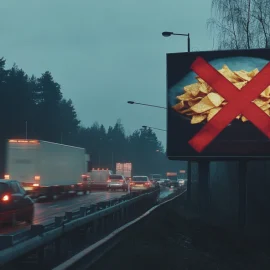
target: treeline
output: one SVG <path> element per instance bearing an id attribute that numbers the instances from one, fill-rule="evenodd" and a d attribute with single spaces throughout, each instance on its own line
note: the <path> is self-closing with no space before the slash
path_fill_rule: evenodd
<path id="1" fill-rule="evenodd" d="M 166 171 L 176 171 L 184 168 L 179 162 L 168 161 L 163 148 L 155 133 L 150 129 L 144 128 L 136 131 L 132 134 L 127 136 L 119 119 L 114 126 L 107 129 L 101 124 L 95 123 L 90 127 L 86 127 L 82 126 L 73 105 L 72 100 L 68 100 L 64 98 L 59 84 L 55 82 L 51 73 L 47 71 L 38 78 L 34 76 L 29 76 L 21 69 L 15 65 L 10 69 L 5 69 L 5 60 L 0 57 L 0 111 L 2 116 L 0 121 L 1 127 L 1 141 L 11 138 L 30 138 L 83 147 L 87 150 L 91 157 L 94 167 L 115 169 L 115 162 L 132 162 L 135 174 L 141 174 L 160 173 L 165 174 Z"/>

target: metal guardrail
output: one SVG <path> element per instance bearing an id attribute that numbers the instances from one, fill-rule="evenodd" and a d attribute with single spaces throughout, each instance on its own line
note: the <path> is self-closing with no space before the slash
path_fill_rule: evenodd
<path id="1" fill-rule="evenodd" d="M 54 270 L 85 269 L 90 269 L 91 265 L 98 260 L 102 259 L 102 256 L 113 248 L 114 248 L 116 244 L 120 242 L 124 237 L 128 237 L 128 235 L 122 233 L 128 230 L 132 230 L 133 226 L 148 216 L 153 212 L 158 209 L 165 204 L 172 201 L 181 196 L 185 196 L 186 188 L 179 188 L 165 197 L 160 200 L 158 204 L 149 209 L 144 213 L 138 217 L 125 224 L 119 228 L 118 228 L 97 242 L 87 247 L 66 261 L 52 269 Z"/>
<path id="2" fill-rule="evenodd" d="M 65 212 L 65 216 L 56 216 L 53 223 L 45 225 L 39 224 L 31 226 L 31 229 L 26 230 L 10 235 L 0 235 L 0 266 L 9 262 L 51 242 L 67 233 L 90 223 L 94 221 L 123 210 L 137 202 L 148 197 L 159 194 L 159 188 L 152 188 L 154 189 L 124 195 L 119 198 L 115 198 L 111 200 L 99 202 L 88 207 L 81 207 L 77 212 Z"/>

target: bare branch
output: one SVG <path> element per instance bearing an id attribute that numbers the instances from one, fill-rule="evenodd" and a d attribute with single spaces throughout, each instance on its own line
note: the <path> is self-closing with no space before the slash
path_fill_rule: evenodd
<path id="1" fill-rule="evenodd" d="M 224 48 L 243 49 L 243 48 L 247 49 L 259 47 L 269 47 L 270 29 L 270 1 L 268 0 L 212 0 L 211 10 L 212 16 L 207 22 L 207 26 L 213 36 L 217 37 L 217 44 L 218 48 Z"/>

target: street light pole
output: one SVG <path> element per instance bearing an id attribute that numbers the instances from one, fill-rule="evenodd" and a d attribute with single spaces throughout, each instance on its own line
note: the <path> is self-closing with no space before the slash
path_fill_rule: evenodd
<path id="1" fill-rule="evenodd" d="M 166 31 L 161 34 L 165 37 L 169 37 L 173 35 L 178 36 L 186 36 L 187 38 L 187 49 L 189 53 L 190 51 L 190 33 L 186 34 L 183 34 L 171 32 Z"/>
<path id="2" fill-rule="evenodd" d="M 187 44 L 188 48 L 188 52 L 190 52 L 190 34 L 188 32 L 187 40 L 188 46 Z"/>
<path id="3" fill-rule="evenodd" d="M 187 180 L 187 202 L 190 202 L 191 198 L 191 165 L 192 167 L 191 161 L 186 162 L 188 163 L 187 169 L 188 173 Z M 190 34 L 184 34 L 169 32 L 164 32 L 161 34 L 165 37 L 169 37 L 173 35 L 182 36 L 186 36 L 187 38 L 187 51 L 190 52 Z"/>

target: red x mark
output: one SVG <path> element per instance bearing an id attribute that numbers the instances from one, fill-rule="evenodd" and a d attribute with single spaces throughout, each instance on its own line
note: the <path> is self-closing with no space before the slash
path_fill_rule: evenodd
<path id="1" fill-rule="evenodd" d="M 222 109 L 208 122 L 205 125 L 188 143 L 198 152 L 202 152 L 207 145 L 225 128 L 229 125 L 232 120 L 236 118 L 240 114 L 242 114 L 267 136 L 270 140 L 270 117 L 256 105 L 252 101 L 258 97 L 270 84 L 270 62 L 250 81 L 239 91 L 236 87 L 213 67 L 202 58 L 198 57 L 194 62 L 191 67 L 192 70 L 209 85 L 219 93 L 222 97 L 228 101 L 228 104 Z"/>

